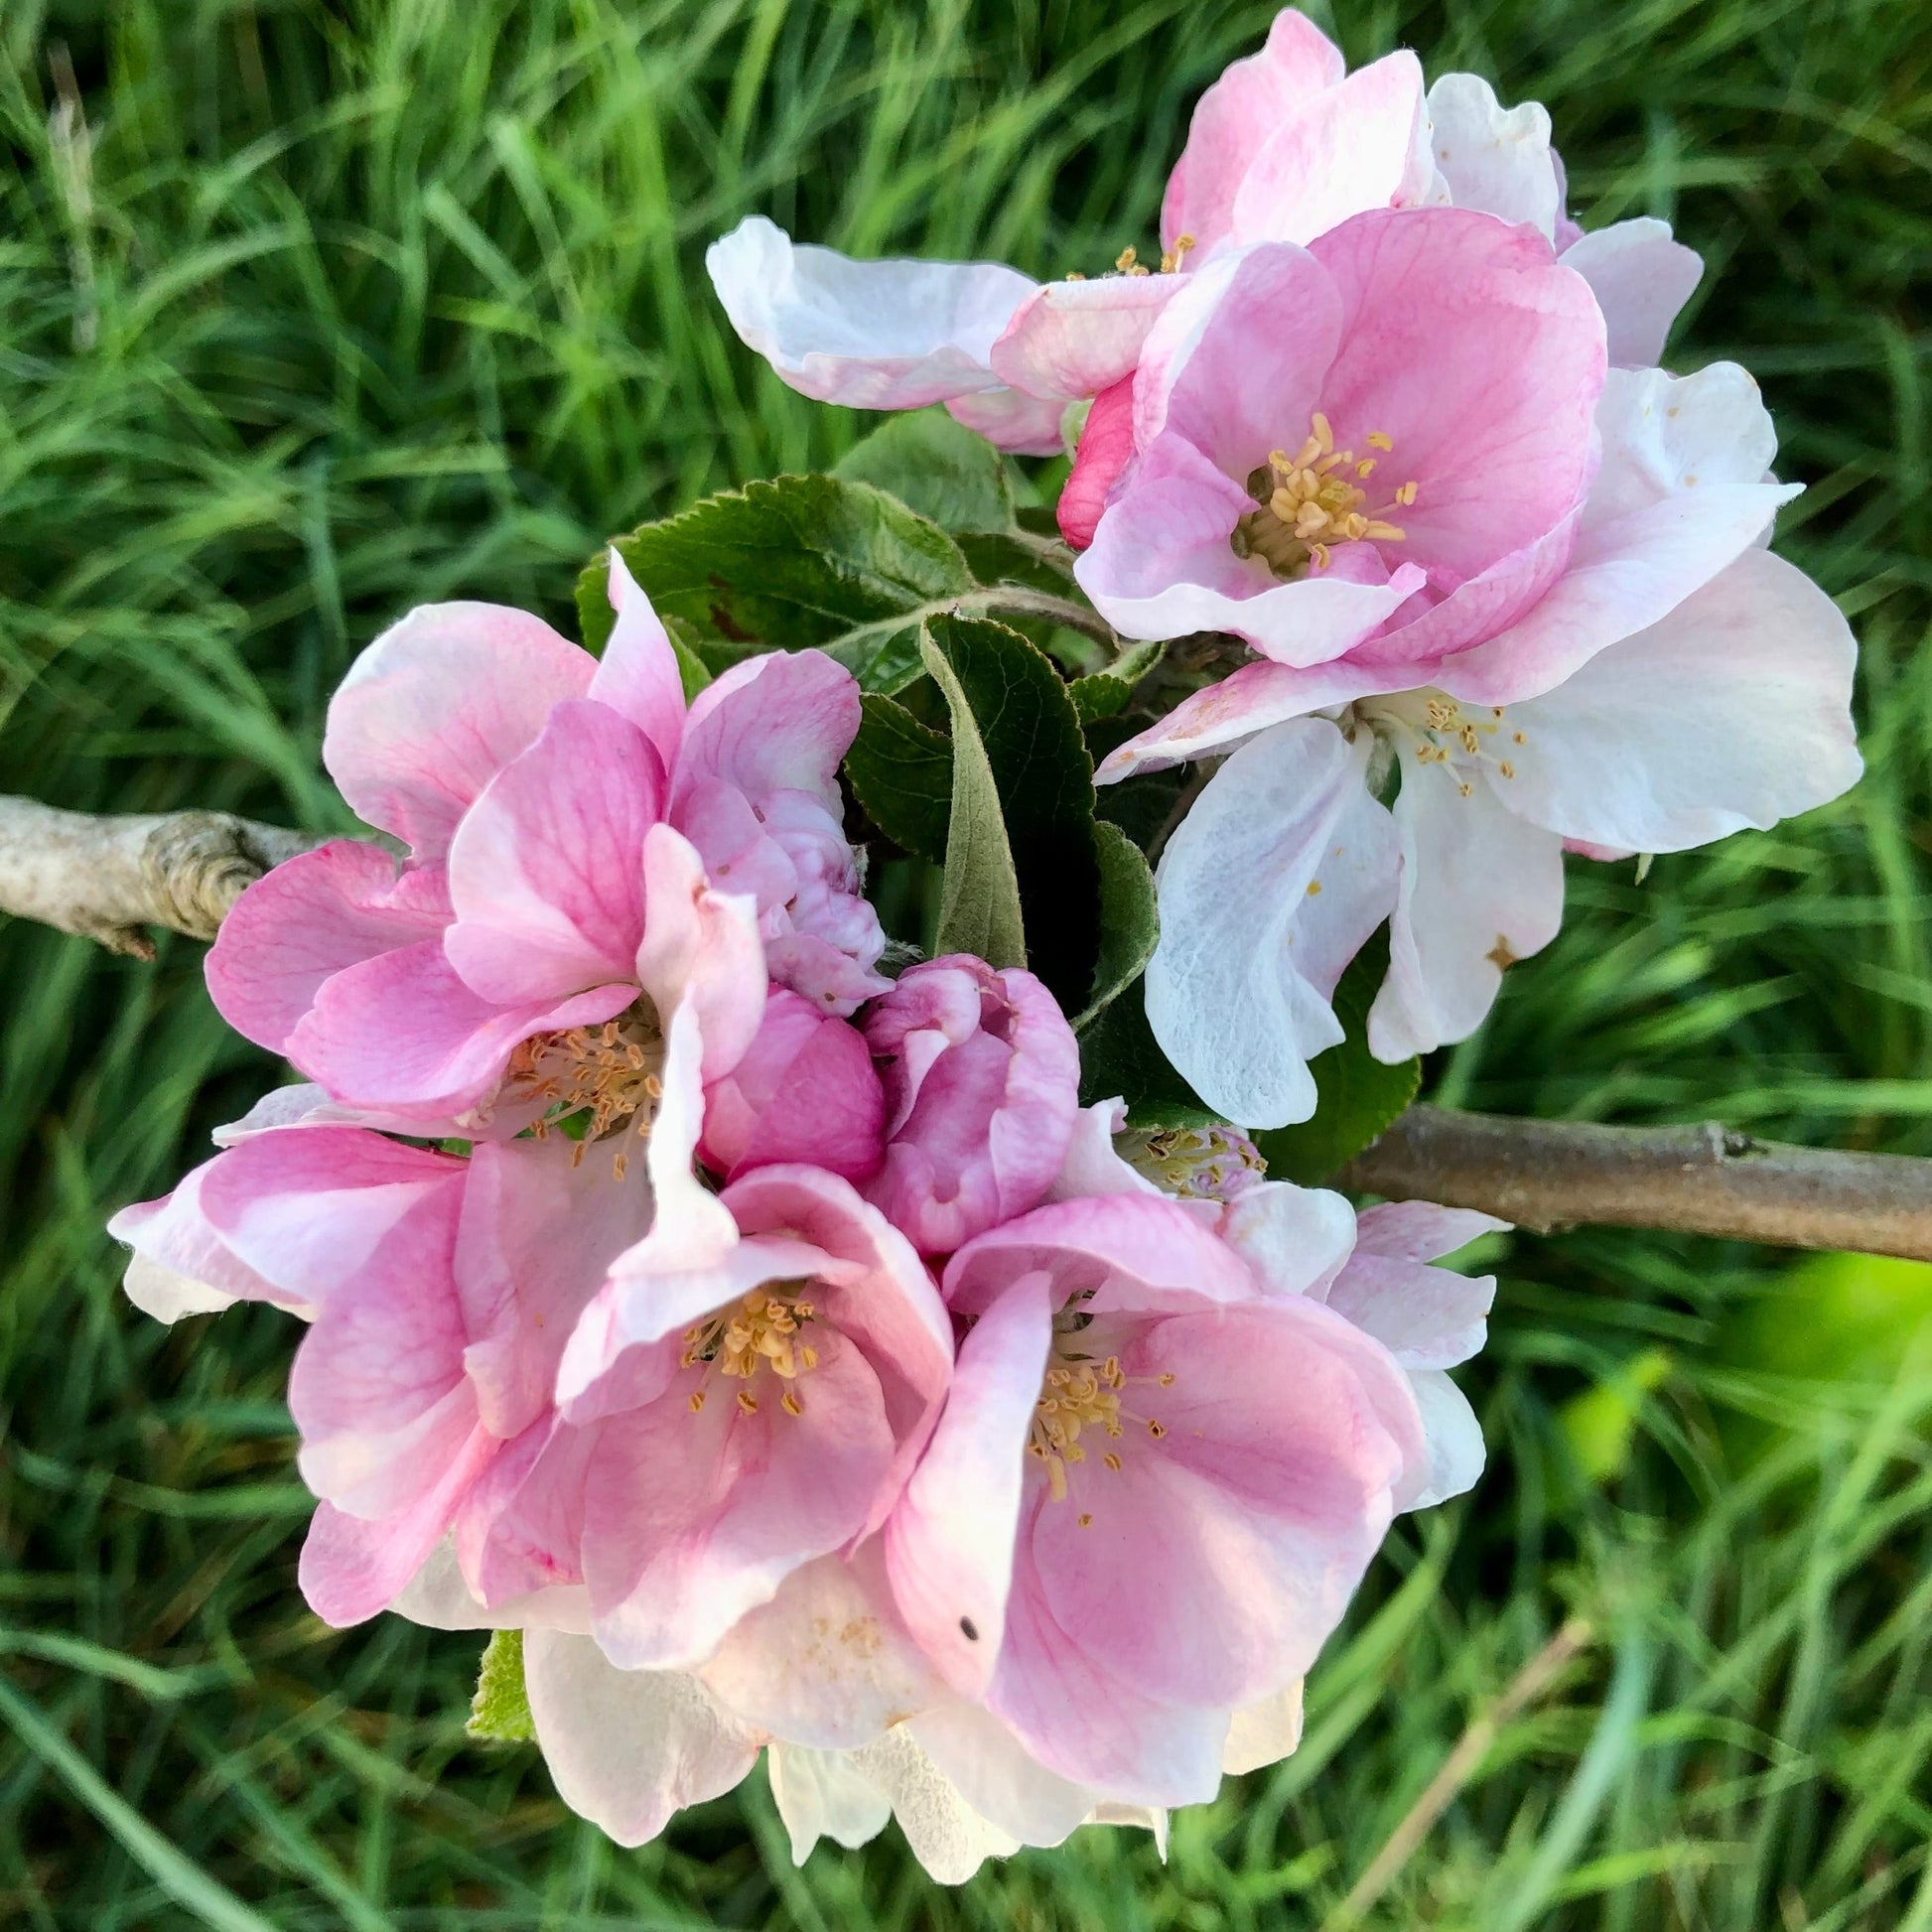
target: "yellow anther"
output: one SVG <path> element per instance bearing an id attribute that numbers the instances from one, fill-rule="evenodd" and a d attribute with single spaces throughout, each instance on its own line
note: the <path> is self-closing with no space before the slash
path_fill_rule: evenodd
<path id="1" fill-rule="evenodd" d="M 1365 439 L 1368 446 L 1386 453 L 1392 452 L 1394 446 L 1392 438 L 1382 432 L 1370 432 Z"/>
<path id="2" fill-rule="evenodd" d="M 1127 245 L 1116 259 L 1114 266 L 1119 272 L 1126 273 L 1137 264 L 1137 249 L 1132 245 Z"/>
<path id="3" fill-rule="evenodd" d="M 688 1406 L 693 1415 L 701 1412 L 705 1404 L 706 1392 L 701 1388 L 692 1392 L 688 1400 Z"/>
<path id="4" fill-rule="evenodd" d="M 1367 505 L 1367 492 L 1357 484 L 1375 472 L 1375 458 L 1357 459 L 1353 450 L 1336 450 L 1331 422 L 1318 411 L 1311 417 L 1311 432 L 1292 458 L 1284 447 L 1271 450 L 1267 465 L 1254 471 L 1247 480 L 1248 493 L 1263 507 L 1240 518 L 1229 540 L 1238 556 L 1262 558 L 1276 577 L 1289 580 L 1328 566 L 1330 546 L 1340 542 L 1403 542 L 1407 532 Z M 1390 439 L 1379 434 L 1368 439 L 1379 447 L 1390 447 Z M 1414 484 L 1405 484 L 1409 502 L 1414 500 Z"/>
<path id="5" fill-rule="evenodd" d="M 781 1398 L 781 1408 L 788 1414 L 795 1418 L 802 1415 L 802 1404 L 795 1390 L 787 1389 Z"/>
<path id="6" fill-rule="evenodd" d="M 755 1416 L 759 1413 L 757 1400 L 749 1390 L 741 1389 L 737 1395 L 737 1401 L 741 1410 L 749 1416 Z"/>

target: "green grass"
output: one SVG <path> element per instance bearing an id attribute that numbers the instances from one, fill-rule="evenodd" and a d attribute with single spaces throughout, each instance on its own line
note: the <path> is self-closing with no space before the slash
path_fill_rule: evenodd
<path id="1" fill-rule="evenodd" d="M 529 1747 L 476 1748 L 462 1734 L 478 1645 L 386 1620 L 338 1636 L 304 1612 L 291 1574 L 304 1513 L 280 1395 L 293 1328 L 262 1309 L 162 1332 L 121 1303 L 105 1213 L 164 1187 L 275 1073 L 214 1021 L 185 941 L 149 969 L 20 925 L 0 938 L 0 1922 L 47 1932 L 653 1927 L 1289 1928 L 1321 1925 L 1472 1720 L 1573 1609 L 1602 1637 L 1502 1736 L 1368 1920 L 1377 1927 L 1932 1931 L 1931 1304 L 1885 1284 L 1856 1331 L 1838 1303 L 1767 1302 L 1790 1258 L 1719 1244 L 1601 1231 L 1507 1243 L 1492 1350 L 1474 1374 L 1493 1460 L 1475 1495 L 1400 1532 L 1313 1679 L 1304 1750 L 1179 1822 L 1165 1866 L 1140 1835 L 1094 1833 L 936 1893 L 893 1839 L 792 1871 L 761 1788 L 702 1809 L 642 1853 L 620 1853 L 563 1811 Z M 0 27 L 0 786 L 78 806 L 231 805 L 320 828 L 339 821 L 316 759 L 325 700 L 354 651 L 410 602 L 462 593 L 529 603 L 567 623 L 574 571 L 600 538 L 734 480 L 831 461 L 864 424 L 786 393 L 731 341 L 698 265 L 703 243 L 751 207 L 855 250 L 989 254 L 1051 272 L 1145 245 L 1191 98 L 1226 59 L 1258 42 L 1271 9 L 1216 0 L 669 0 L 5 1 Z M 1366 0 L 1340 22 L 1356 59 L 1403 40 L 1551 104 L 1586 219 L 1666 212 L 1712 262 L 1676 359 L 1738 355 L 1764 383 L 1802 498 L 1779 541 L 1839 597 L 1863 633 L 1867 782 L 1827 811 L 1652 870 L 1578 868 L 1563 941 L 1517 973 L 1486 1032 L 1431 1068 L 1439 1093 L 1474 1105 L 1603 1119 L 1725 1118 L 1799 1140 L 1932 1153 L 1932 652 L 1927 382 L 1932 381 L 1932 30 L 1916 0 Z M 85 118 L 55 118 L 66 48 Z M 1790 1308 L 1783 1346 L 1764 1345 L 1764 1308 Z"/>

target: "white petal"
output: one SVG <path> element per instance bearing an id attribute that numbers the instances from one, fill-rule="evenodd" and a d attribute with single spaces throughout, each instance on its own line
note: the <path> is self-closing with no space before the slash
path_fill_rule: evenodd
<path id="1" fill-rule="evenodd" d="M 1321 1295 L 1347 1261 L 1355 1241 L 1356 1216 L 1346 1198 L 1329 1190 L 1266 1181 L 1238 1197 L 1228 1206 L 1221 1230 L 1223 1238 L 1247 1261 L 1265 1292 L 1274 1295 Z"/>
<path id="2" fill-rule="evenodd" d="M 1696 252 L 1673 238 L 1669 223 L 1653 217 L 1636 217 L 1583 235 L 1561 254 L 1562 264 L 1578 272 L 1589 283 L 1605 319 L 1609 361 L 1614 368 L 1642 368 L 1660 362 L 1670 329 L 1703 276 L 1703 262 Z"/>
<path id="3" fill-rule="evenodd" d="M 857 261 L 820 246 L 799 246 L 763 216 L 751 216 L 708 249 L 706 261 L 715 289 L 736 331 L 792 388 L 820 400 L 873 409 L 909 409 L 999 386 L 988 365 L 992 345 L 1017 308 L 1037 285 L 1010 266 L 903 259 Z"/>
<path id="4" fill-rule="evenodd" d="M 1163 1190 L 1123 1159 L 1114 1148 L 1113 1136 L 1124 1128 L 1127 1109 L 1120 1099 L 1099 1102 L 1078 1112 L 1060 1172 L 1045 1197 L 1048 1202 L 1126 1194 L 1161 1194 Z"/>
<path id="5" fill-rule="evenodd" d="M 1468 1277 L 1404 1258 L 1374 1254 L 1358 1249 L 1327 1293 L 1327 1305 L 1387 1348 L 1404 1368 L 1449 1366 L 1478 1353 L 1486 1338 L 1486 1318 L 1494 1300 L 1494 1277 Z"/>
<path id="6" fill-rule="evenodd" d="M 870 1741 L 906 1716 L 944 1696 L 944 1688 L 899 1620 L 881 1571 L 879 1541 L 873 1539 L 848 1562 L 832 1556 L 808 1563 L 785 1580 L 772 1599 L 739 1619 L 701 1675 L 731 1713 L 756 1728 L 817 1749 L 848 1750 Z"/>
<path id="7" fill-rule="evenodd" d="M 1299 1747 L 1304 1727 L 1304 1681 L 1298 1678 L 1277 1695 L 1234 1713 L 1223 1751 L 1222 1769 L 1225 1775 L 1238 1775 L 1269 1766 L 1292 1754 Z"/>
<path id="8" fill-rule="evenodd" d="M 1400 895 L 1392 923 L 1390 971 L 1370 1011 L 1368 1039 L 1374 1056 L 1389 1063 L 1467 1037 L 1488 1014 L 1508 960 L 1527 958 L 1549 943 L 1560 927 L 1563 901 L 1562 840 L 1512 815 L 1480 777 L 1460 782 L 1448 764 L 1420 764 L 1405 750 L 1395 817 L 1403 841 Z"/>
<path id="9" fill-rule="evenodd" d="M 773 1740 L 766 1750 L 767 1773 L 773 1800 L 789 1835 L 794 1864 L 802 1866 L 820 1837 L 828 1837 L 848 1849 L 856 1849 L 880 1834 L 893 1814 L 887 1796 L 857 1769 L 849 1753 L 823 1750 Z"/>
<path id="10" fill-rule="evenodd" d="M 534 1629 L 526 1635 L 524 1650 L 526 1687 L 537 1736 L 561 1798 L 622 1846 L 637 1846 L 656 1836 L 676 1810 L 721 1795 L 737 1786 L 755 1762 L 762 1738 L 727 1715 L 698 1679 L 683 1672 L 625 1672 L 616 1669 L 588 1637 Z"/>
<path id="11" fill-rule="evenodd" d="M 1857 646 L 1849 625 L 1830 598 L 1794 566 L 1766 552 L 1749 548 L 1720 576 L 1658 623 L 1597 655 L 1554 691 L 1508 711 L 1504 722 L 1527 741 L 1510 749 L 1517 776 L 1499 787 L 1510 808 L 1535 824 L 1597 845 L 1652 853 L 1691 849 L 1747 826 L 1763 828 L 1842 794 L 1862 772 L 1850 709 Z"/>
<path id="12" fill-rule="evenodd" d="M 463 1579 L 453 1536 L 445 1536 L 388 1607 L 394 1612 L 424 1627 L 446 1630 L 502 1629 L 554 1629 L 580 1635 L 590 1633 L 589 1593 L 582 1585 L 550 1586 L 486 1609 L 471 1591 Z"/>
<path id="13" fill-rule="evenodd" d="M 990 1824 L 971 1807 L 902 1725 L 854 1755 L 855 1767 L 886 1794 L 911 1850 L 929 1875 L 940 1883 L 964 1883 L 988 1857 L 1007 1857 L 1019 1849 L 1019 1841 Z"/>
<path id="14" fill-rule="evenodd" d="M 1470 1489 L 1482 1473 L 1486 1452 L 1481 1428 L 1465 1396 L 1446 1372 L 1439 1369 L 1408 1370 L 1410 1384 L 1421 1412 L 1430 1460 L 1430 1480 L 1421 1494 L 1403 1506 L 1407 1512 L 1430 1507 Z"/>
<path id="15" fill-rule="evenodd" d="M 1760 485 L 1776 459 L 1776 430 L 1754 378 L 1736 363 L 1717 362 L 1683 378 L 1657 368 L 1609 370 L 1594 416 L 1603 453 L 1586 504 L 1582 530 L 1590 532 L 1669 497 L 1721 485 Z"/>
<path id="16" fill-rule="evenodd" d="M 1028 1846 L 1048 1847 L 1060 1844 L 1089 1815 L 1096 1794 L 1046 1769 L 1031 1756 L 1006 1725 L 982 1706 L 954 1698 L 913 1719 L 906 1727 L 939 1772 L 975 1812 L 997 1830 Z"/>
<path id="17" fill-rule="evenodd" d="M 1105 1801 L 1095 1806 L 1087 1822 L 1100 1825 L 1144 1829 L 1153 1833 L 1158 1853 L 1164 1863 L 1168 1856 L 1170 1812 L 1165 1808 Z"/>
<path id="18" fill-rule="evenodd" d="M 1533 224 L 1547 239 L 1553 237 L 1561 204 L 1550 144 L 1551 120 L 1541 103 L 1529 101 L 1504 111 L 1488 81 L 1473 73 L 1453 72 L 1441 76 L 1428 91 L 1434 162 L 1449 189 L 1454 206 L 1492 213 L 1509 222 Z"/>
<path id="19" fill-rule="evenodd" d="M 175 1272 L 137 1253 L 131 1257 L 123 1278 L 123 1291 L 133 1306 L 151 1317 L 169 1325 L 191 1314 L 219 1311 L 233 1305 L 235 1298 L 209 1286 Z"/>
<path id="20" fill-rule="evenodd" d="M 1018 388 L 998 386 L 950 398 L 944 406 L 952 417 L 1002 450 L 1020 454 L 1049 456 L 1063 454 L 1066 448 L 1064 421 L 1068 404 L 1065 398 L 1037 398 Z"/>
<path id="21" fill-rule="evenodd" d="M 1329 1003 L 1339 973 L 1391 907 L 1399 852 L 1394 825 L 1364 785 L 1368 736 L 1352 747 L 1326 719 L 1300 719 L 1265 732 L 1233 755 L 1211 780 L 1168 845 L 1160 869 L 1161 941 L 1146 977 L 1147 1017 L 1165 1051 L 1211 1109 L 1244 1126 L 1263 1129 L 1310 1117 L 1316 1097 L 1308 1059 L 1343 1036 Z"/>

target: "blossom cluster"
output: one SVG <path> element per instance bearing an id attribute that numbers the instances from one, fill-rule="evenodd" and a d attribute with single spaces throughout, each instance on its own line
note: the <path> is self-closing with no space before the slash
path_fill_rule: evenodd
<path id="1" fill-rule="evenodd" d="M 1503 106 L 1480 76 L 1448 72 L 1426 88 L 1416 56 L 1400 51 L 1354 73 L 1313 24 L 1292 9 L 1202 96 L 1162 206 L 1160 273 L 1123 254 L 1114 274 L 1037 284 L 1003 265 L 847 260 L 751 218 L 711 250 L 711 274 L 737 330 L 796 389 L 863 408 L 945 407 L 1007 449 L 1045 452 L 1076 439 L 1058 518 L 1090 601 L 1129 639 L 1227 632 L 1251 657 L 1111 752 L 1098 782 L 1188 760 L 1223 759 L 1162 857 L 1160 949 L 1147 976 L 1147 1016 L 1165 1051 L 1213 1110 L 1253 1128 L 1307 1119 L 1317 1098 L 1307 1062 L 1343 1036 L 1330 1000 L 1342 969 L 1386 921 L 1391 959 L 1368 1021 L 1371 1050 L 1390 1063 L 1468 1037 L 1492 1006 L 1504 968 L 1549 944 L 1562 920 L 1564 851 L 1599 860 L 1681 851 L 1835 798 L 1860 774 L 1849 708 L 1855 643 L 1832 600 L 1766 547 L 1775 510 L 1798 491 L 1772 477 L 1776 432 L 1751 376 L 1725 361 L 1677 377 L 1656 365 L 1703 264 L 1660 220 L 1641 216 L 1587 233 L 1566 212 L 1566 177 L 1541 105 Z"/>
<path id="2" fill-rule="evenodd" d="M 342 840 L 293 860 L 248 889 L 208 957 L 208 987 L 227 1020 L 308 1077 L 270 1094 L 167 1199 L 123 1211 L 130 1297 L 163 1320 L 257 1299 L 309 1322 L 289 1380 L 303 1477 L 319 1500 L 299 1571 L 311 1606 L 340 1626 L 391 1609 L 437 1627 L 520 1629 L 533 1727 L 563 1796 L 624 1844 L 740 1781 L 761 1751 L 799 1857 L 822 1835 L 857 1845 L 894 1814 L 937 1876 L 1097 1820 L 1150 1824 L 1296 1744 L 1302 1680 L 1396 1513 L 1466 1488 L 1481 1464 L 1481 1433 L 1445 1369 L 1479 1347 L 1493 1284 L 1427 1265 L 1495 1223 L 1419 1204 L 1353 1212 L 1339 1195 L 1265 1179 L 1250 1143 L 1228 1132 L 1116 1142 L 1117 1106 L 1080 1107 L 1074 1033 L 1036 977 L 957 954 L 879 974 L 884 941 L 841 827 L 835 773 L 860 719 L 852 676 L 818 652 L 759 655 L 685 702 L 675 652 L 643 593 L 612 562 L 616 629 L 601 662 L 522 613 L 473 604 L 418 609 L 364 652 L 331 706 L 325 757 L 345 797 L 407 856 Z"/>
<path id="3" fill-rule="evenodd" d="M 315 1513 L 299 1568 L 308 1602 L 337 1626 L 392 1611 L 440 1628 L 517 1632 L 529 1722 L 562 1796 L 625 1845 L 741 1781 L 761 1754 L 796 1856 L 899 1826 L 939 1878 L 1093 1822 L 1148 1826 L 1297 1746 L 1303 1682 L 1397 1515 L 1466 1491 L 1482 1468 L 1482 1432 L 1448 1370 L 1480 1348 L 1494 1283 L 1435 1265 L 1501 1224 L 1418 1201 L 1367 1207 L 1270 1175 L 1253 1137 L 1315 1112 L 1314 1056 L 1344 1040 L 1335 988 L 1376 930 L 1390 931 L 1365 1050 L 1397 1063 L 1474 1032 L 1508 968 L 1556 935 L 1566 861 L 1675 852 L 1823 803 L 1855 780 L 1851 634 L 1830 598 L 1767 548 L 1782 485 L 1769 414 L 1742 368 L 1657 366 L 1702 264 L 1656 219 L 1579 229 L 1544 111 L 1397 53 L 1358 71 L 1292 10 L 1200 101 L 1161 209 L 1161 264 L 1041 284 L 999 264 L 847 260 L 753 217 L 711 249 L 711 275 L 739 333 L 807 395 L 886 411 L 939 404 L 1005 452 L 1069 455 L 1054 547 L 1011 529 L 975 554 L 1024 550 L 1126 640 L 1218 636 L 1212 682 L 1128 678 L 1083 709 L 1030 637 L 942 606 L 970 576 L 966 545 L 907 507 L 821 478 L 713 501 L 668 587 L 614 542 L 582 649 L 532 615 L 477 603 L 414 610 L 363 651 L 330 705 L 323 758 L 350 812 L 381 836 L 306 851 L 247 889 L 207 956 L 209 994 L 233 1027 L 295 1068 L 168 1197 L 120 1213 L 130 1298 L 161 1320 L 264 1300 L 306 1321 L 288 1392 Z M 649 595 L 758 596 L 791 516 L 825 515 L 850 567 L 792 556 L 791 604 L 918 644 L 853 659 L 720 620 L 709 659 L 673 640 Z M 897 861 L 939 867 L 947 904 L 984 901 L 929 958 L 887 939 L 850 827 L 861 804 Z M 1141 1011 L 1189 1103 L 1161 1119 L 1116 1090 L 1108 1003 Z M 1208 768 L 1146 847 L 1093 815 L 1093 789 L 1190 760 Z M 1025 728 L 987 729 L 943 640 L 971 622 Z M 870 549 L 912 530 L 908 606 Z M 1076 970 L 1063 928 L 1094 903 L 1101 931 Z"/>

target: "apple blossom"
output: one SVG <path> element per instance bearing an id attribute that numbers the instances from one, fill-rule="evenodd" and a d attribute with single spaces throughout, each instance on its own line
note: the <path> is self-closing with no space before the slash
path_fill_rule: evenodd
<path id="1" fill-rule="evenodd" d="M 884 1076 L 888 1111 L 884 1164 L 864 1191 L 924 1255 L 949 1254 L 973 1235 L 1037 1203 L 1060 1169 L 1077 1104 L 1079 1061 L 1074 1035 L 1050 994 L 1035 976 L 1019 968 L 997 972 L 973 957 L 954 955 L 913 966 L 864 1016 L 865 1037 Z"/>

